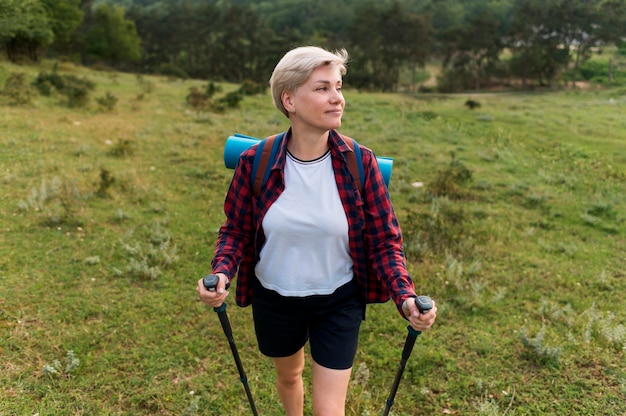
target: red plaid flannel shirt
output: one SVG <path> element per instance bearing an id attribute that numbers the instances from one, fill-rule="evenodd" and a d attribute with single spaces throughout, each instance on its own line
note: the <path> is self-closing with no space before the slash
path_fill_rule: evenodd
<path id="1" fill-rule="evenodd" d="M 330 130 L 329 146 L 340 198 L 347 217 L 349 230 L 349 248 L 354 264 L 354 273 L 366 303 L 382 303 L 392 298 L 402 316 L 401 305 L 408 297 L 415 296 L 414 286 L 407 270 L 402 244 L 402 234 L 389 195 L 375 157 L 370 149 L 360 145 L 364 170 L 363 193 L 358 191 L 356 182 L 351 173 L 344 153 L 352 151 L 336 131 Z M 224 273 L 231 280 L 237 273 L 236 301 L 239 306 L 249 306 L 253 295 L 253 282 L 256 278 L 254 268 L 265 240 L 261 221 L 271 205 L 284 190 L 284 170 L 288 140 L 290 136 L 289 131 L 281 144 L 267 181 L 257 196 L 253 196 L 251 172 L 254 156 L 258 146 L 254 145 L 242 153 L 226 196 L 224 207 L 226 221 L 220 228 L 212 262 L 212 273 Z"/>

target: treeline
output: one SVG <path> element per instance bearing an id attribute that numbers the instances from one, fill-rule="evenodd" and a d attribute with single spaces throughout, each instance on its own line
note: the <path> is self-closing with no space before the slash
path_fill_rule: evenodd
<path id="1" fill-rule="evenodd" d="M 215 0 L 0 0 L 0 44 L 10 61 L 35 60 L 44 55 L 69 58 L 87 64 L 102 64 L 122 70 L 237 82 L 248 80 L 265 83 L 275 64 L 285 51 L 297 45 L 314 44 L 332 49 L 346 47 L 350 53 L 351 61 L 346 83 L 362 89 L 393 91 L 403 82 L 413 88 L 423 80 L 425 63 L 436 57 L 443 67 L 437 83 L 439 90 L 445 92 L 482 88 L 495 83 L 507 83 L 519 79 L 524 86 L 553 85 L 569 73 L 572 83 L 580 76 L 580 68 L 595 48 L 614 44 L 626 55 L 626 0 L 377 0 L 283 0 L 279 1 Z"/>

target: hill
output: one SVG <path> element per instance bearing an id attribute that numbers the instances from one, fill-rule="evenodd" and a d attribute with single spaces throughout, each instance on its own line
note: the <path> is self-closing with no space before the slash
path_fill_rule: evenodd
<path id="1" fill-rule="evenodd" d="M 249 412 L 230 352 L 215 314 L 196 300 L 195 283 L 208 269 L 217 229 L 223 220 L 222 203 L 232 172 L 222 166 L 224 140 L 235 132 L 261 137 L 287 128 L 286 120 L 272 107 L 269 95 L 245 96 L 236 108 L 217 113 L 190 107 L 187 100 L 192 86 L 204 92 L 207 82 L 92 70 L 63 63 L 56 65 L 57 73 L 91 81 L 95 86 L 82 106 L 68 107 L 67 96 L 53 89 L 48 97 L 33 92 L 25 105 L 9 105 L 12 95 L 1 95 L 0 169 L 2 173 L 0 253 L 0 353 L 0 414 L 179 415 L 245 414 Z M 397 415 L 432 414 L 521 415 L 550 414 L 615 415 L 626 413 L 626 313 L 622 296 L 626 289 L 626 184 L 626 93 L 623 89 L 459 95 L 361 93 L 346 88 L 347 108 L 342 131 L 382 155 L 395 158 L 390 189 L 403 229 L 409 266 L 420 292 L 436 298 L 440 309 L 437 327 L 419 337 L 392 408 Z M 350 415 L 375 414 L 383 407 L 399 360 L 407 327 L 390 304 L 370 306 L 362 330 L 347 411 Z M 280 414 L 270 362 L 257 351 L 249 309 L 236 308 L 231 297 L 228 311 L 258 409 L 265 414 Z M 1 62 L 0 86 L 14 73 L 23 73 L 26 86 L 55 68 L 51 61 L 29 68 Z M 214 100 L 241 87 L 223 83 Z M 472 111 L 464 104 L 470 99 L 480 104 Z"/>

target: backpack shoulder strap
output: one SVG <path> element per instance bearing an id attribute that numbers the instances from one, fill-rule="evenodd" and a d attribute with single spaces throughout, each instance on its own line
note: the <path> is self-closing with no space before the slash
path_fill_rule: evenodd
<path id="1" fill-rule="evenodd" d="M 361 151 L 357 141 L 349 137 L 342 135 L 344 141 L 353 151 L 346 154 L 349 168 L 352 174 L 356 181 L 359 192 L 362 192 L 364 179 L 364 171 L 363 167 Z"/>
<path id="2" fill-rule="evenodd" d="M 260 142 L 255 155 L 251 174 L 253 187 L 253 194 L 258 195 L 262 186 L 264 185 L 268 178 L 270 173 L 269 167 L 272 165 L 284 134 L 285 133 L 279 133 L 279 134 L 267 137 Z"/>
<path id="3" fill-rule="evenodd" d="M 253 186 L 253 191 L 254 195 L 258 195 L 262 186 L 264 185 L 269 177 L 270 171 L 269 167 L 273 164 L 281 142 L 284 135 L 284 132 L 279 134 L 267 137 L 260 142 L 255 155 L 251 174 Z M 359 192 L 362 192 L 364 179 L 364 172 L 360 148 L 355 139 L 341 135 L 345 142 L 353 151 L 346 154 L 349 169 L 356 181 Z"/>

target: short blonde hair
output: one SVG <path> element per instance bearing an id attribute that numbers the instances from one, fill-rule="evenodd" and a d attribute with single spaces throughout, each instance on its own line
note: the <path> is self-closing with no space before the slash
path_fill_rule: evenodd
<path id="1" fill-rule="evenodd" d="M 348 53 L 344 48 L 333 53 L 319 47 L 311 46 L 305 46 L 293 49 L 286 53 L 276 66 L 269 81 L 272 97 L 274 104 L 284 115 L 288 117 L 288 112 L 283 105 L 281 97 L 283 91 L 294 91 L 296 88 L 305 83 L 313 71 L 319 67 L 326 65 L 338 65 L 342 76 L 346 74 L 347 69 Z"/>

